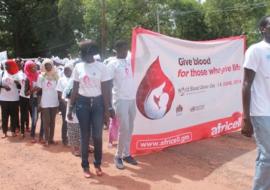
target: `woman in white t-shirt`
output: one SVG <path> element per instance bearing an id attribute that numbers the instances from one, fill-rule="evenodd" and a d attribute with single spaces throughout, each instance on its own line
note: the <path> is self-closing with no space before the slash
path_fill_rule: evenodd
<path id="1" fill-rule="evenodd" d="M 100 62 L 94 60 L 94 55 L 98 54 L 97 45 L 93 41 L 89 40 L 80 43 L 80 46 L 82 62 L 77 64 L 76 65 L 73 71 L 72 79 L 73 81 L 73 88 L 71 96 L 70 105 L 68 111 L 68 119 L 72 119 L 72 112 L 75 102 L 76 104 L 76 114 L 78 118 L 80 126 L 81 138 L 81 155 L 82 161 L 81 165 L 83 169 L 85 178 L 92 177 L 89 170 L 88 153 L 88 149 L 90 133 L 92 130 L 92 136 L 94 144 L 94 164 L 97 177 L 102 175 L 101 165 L 102 155 L 102 142 L 103 122 L 108 120 L 109 112 L 111 78 L 109 74 L 105 65 Z"/>
<path id="2" fill-rule="evenodd" d="M 42 116 L 42 121 L 44 129 L 45 137 L 45 146 L 47 146 L 50 144 L 55 144 L 54 137 L 55 124 L 55 120 L 58 109 L 59 103 L 57 91 L 56 89 L 58 78 L 57 72 L 55 70 L 53 63 L 53 61 L 49 59 L 44 59 L 43 63 L 42 61 L 41 73 L 38 79 L 37 85 L 42 91 L 41 99 L 40 102 L 39 107 L 41 108 Z"/>
<path id="3" fill-rule="evenodd" d="M 19 125 L 19 114 L 18 116 L 19 108 L 19 91 L 20 85 L 19 83 L 20 77 L 18 74 L 19 69 L 18 68 L 16 62 L 13 60 L 8 60 L 5 64 L 5 69 L 6 70 L 1 73 L 1 89 L 0 96 L 2 115 L 2 124 L 3 134 L 2 138 L 7 138 L 8 124 L 9 116 L 11 119 L 11 128 L 12 136 L 15 137 L 16 135 L 15 130 L 17 129 Z"/>
<path id="4" fill-rule="evenodd" d="M 30 97 L 30 95 L 25 94 L 25 88 L 27 76 L 21 70 L 19 73 L 21 76 L 20 82 L 21 86 L 20 93 L 19 91 L 20 99 L 19 103 L 20 109 L 20 132 L 23 138 L 25 135 L 25 130 L 26 128 L 29 132 L 29 119 L 30 105 L 29 101 Z"/>
<path id="5" fill-rule="evenodd" d="M 24 66 L 24 73 L 26 76 L 26 78 L 24 84 L 25 86 L 21 88 L 23 89 L 24 87 L 24 94 L 28 96 L 30 96 L 29 101 L 31 113 L 31 131 L 30 135 L 32 138 L 31 142 L 34 143 L 36 142 L 35 136 L 36 126 L 38 118 L 38 98 L 37 93 L 38 89 L 37 86 L 37 82 L 39 74 L 39 71 L 37 71 L 37 64 L 34 62 L 30 60 L 28 62 L 27 60 Z M 39 137 L 39 141 L 40 143 L 44 143 L 43 138 L 43 132 L 42 121 L 41 123 Z"/>

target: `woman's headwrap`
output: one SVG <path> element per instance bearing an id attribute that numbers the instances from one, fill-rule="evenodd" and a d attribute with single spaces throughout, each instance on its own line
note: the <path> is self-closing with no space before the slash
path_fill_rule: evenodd
<path id="1" fill-rule="evenodd" d="M 27 77 L 28 81 L 29 79 L 30 87 L 32 87 L 34 81 L 35 82 L 36 82 L 38 78 L 39 73 L 37 71 L 35 72 L 32 71 L 32 68 L 36 66 L 35 62 L 31 61 L 33 60 L 29 60 L 25 62 L 24 68 L 24 72 Z"/>
<path id="2" fill-rule="evenodd" d="M 48 80 L 56 80 L 57 82 L 58 78 L 58 75 L 52 60 L 47 58 L 43 60 L 41 67 L 41 72 L 42 76 Z M 50 64 L 52 67 L 51 71 L 48 72 L 45 68 L 46 63 L 47 64 Z"/>
<path id="3" fill-rule="evenodd" d="M 10 59 L 8 60 L 7 60 L 5 64 L 8 65 L 9 68 L 8 68 L 7 72 L 11 75 L 13 75 L 19 72 L 19 68 L 15 60 L 11 59 Z"/>

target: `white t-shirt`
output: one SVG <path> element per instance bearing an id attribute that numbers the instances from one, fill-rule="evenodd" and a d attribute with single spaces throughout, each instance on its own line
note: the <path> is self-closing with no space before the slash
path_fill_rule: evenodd
<path id="1" fill-rule="evenodd" d="M 108 63 L 117 58 L 114 56 L 110 57 L 109 57 L 103 61 L 103 64 L 107 65 Z"/>
<path id="2" fill-rule="evenodd" d="M 4 71 L 3 78 L 2 76 L 2 72 L 0 72 L 0 74 L 2 78 L 2 85 L 6 85 L 10 87 L 10 90 L 8 91 L 3 88 L 1 88 L 0 96 L 0 100 L 3 101 L 19 101 L 19 91 L 14 81 L 15 80 L 20 81 L 20 75 L 18 73 L 14 75 L 11 75 L 6 72 L 8 71 Z"/>
<path id="3" fill-rule="evenodd" d="M 67 78 L 66 76 L 64 76 L 60 78 L 57 83 L 56 90 L 60 92 L 63 93 L 64 90 L 68 84 L 68 83 L 70 79 L 71 78 Z M 64 99 L 63 94 L 62 95 L 63 100 Z"/>
<path id="4" fill-rule="evenodd" d="M 37 86 L 42 89 L 41 103 L 41 107 L 44 108 L 48 108 L 57 107 L 59 106 L 58 95 L 57 90 L 56 92 L 57 81 L 52 80 L 48 80 L 44 78 L 44 77 L 40 75 L 38 79 Z"/>
<path id="5" fill-rule="evenodd" d="M 110 74 L 113 79 L 113 92 L 112 90 L 113 96 L 113 100 L 114 102 L 120 99 L 128 100 L 132 100 L 136 98 L 135 85 L 130 60 L 128 59 L 113 59 L 107 64 L 107 68 L 109 69 Z"/>
<path id="6" fill-rule="evenodd" d="M 79 94 L 86 97 L 94 97 L 98 96 L 102 94 L 101 89 L 101 82 L 111 80 L 111 78 L 106 67 L 103 63 L 95 61 L 94 63 L 86 63 L 82 62 L 77 64 L 76 65 L 73 71 L 72 80 L 79 82 Z"/>
<path id="7" fill-rule="evenodd" d="M 25 82 L 27 78 L 27 77 L 24 73 L 20 73 L 21 77 L 20 83 L 21 85 L 20 93 L 19 93 L 21 97 L 28 98 L 30 98 L 30 95 L 26 96 L 25 93 Z"/>
<path id="8" fill-rule="evenodd" d="M 33 88 L 38 87 L 38 81 L 33 81 L 33 85 L 32 83 Z M 35 92 L 32 94 L 34 98 L 37 98 L 37 92 Z"/>
<path id="9" fill-rule="evenodd" d="M 253 83 L 251 87 L 251 92 L 250 115 L 253 116 L 270 116 L 270 44 L 265 42 L 266 41 L 262 41 L 260 42 L 255 44 L 249 47 L 245 55 L 244 68 L 252 69 L 255 73 L 256 71 L 255 77 Z"/>

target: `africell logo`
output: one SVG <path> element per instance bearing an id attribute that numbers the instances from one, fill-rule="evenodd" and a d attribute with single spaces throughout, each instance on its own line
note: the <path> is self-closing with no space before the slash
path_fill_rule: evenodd
<path id="1" fill-rule="evenodd" d="M 175 95 L 175 90 L 172 83 L 169 79 L 164 73 L 160 65 L 159 57 L 158 56 L 148 69 L 145 75 L 138 88 L 136 96 L 136 103 L 139 110 L 146 118 L 154 120 L 163 118 L 170 109 Z"/>
<path id="2" fill-rule="evenodd" d="M 234 129 L 240 128 L 241 124 L 241 118 L 240 116 L 237 120 L 230 122 L 226 121 L 225 123 L 219 122 L 221 123 L 218 123 L 216 127 L 211 128 L 211 135 L 214 136 L 215 136 L 219 134 L 227 132 L 225 131 L 230 131 Z"/>

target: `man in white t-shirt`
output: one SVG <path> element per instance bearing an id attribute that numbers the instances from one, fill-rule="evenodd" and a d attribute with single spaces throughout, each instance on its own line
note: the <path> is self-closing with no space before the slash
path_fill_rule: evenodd
<path id="1" fill-rule="evenodd" d="M 270 190 L 270 145 L 269 141 L 270 133 L 270 16 L 266 16 L 261 19 L 260 23 L 259 28 L 263 37 L 262 41 L 253 45 L 249 47 L 245 55 L 244 67 L 243 96 L 243 109 L 242 134 L 248 137 L 251 137 L 254 131 L 254 134 L 258 151 L 258 155 L 256 161 L 256 169 L 255 173 L 253 190 Z"/>
<path id="2" fill-rule="evenodd" d="M 135 101 L 135 93 L 134 80 L 131 65 L 130 59 L 127 59 L 128 45 L 125 41 L 118 41 L 115 46 L 117 53 L 116 58 L 111 60 L 107 65 L 107 67 L 113 79 L 113 98 L 116 116 L 119 121 L 119 135 L 117 149 L 114 161 L 116 168 L 120 169 L 124 169 L 123 161 L 133 165 L 138 165 L 137 161 L 130 155 L 130 148 L 131 138 L 134 126 L 134 121 L 136 112 Z"/>
<path id="3" fill-rule="evenodd" d="M 69 81 L 71 78 L 72 71 L 73 67 L 73 61 L 69 61 L 71 62 L 66 63 L 64 67 L 64 76 L 61 77 L 58 81 L 56 88 L 57 92 L 58 92 L 59 106 L 62 116 L 62 132 L 61 134 L 62 138 L 62 142 L 64 146 L 68 145 L 67 129 L 66 114 L 66 109 L 67 107 L 66 102 L 64 97 L 63 99 L 63 92 L 66 87 L 67 86 Z"/>

